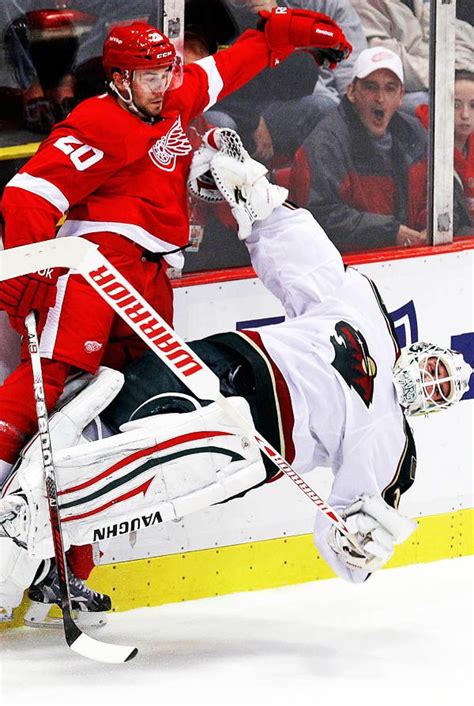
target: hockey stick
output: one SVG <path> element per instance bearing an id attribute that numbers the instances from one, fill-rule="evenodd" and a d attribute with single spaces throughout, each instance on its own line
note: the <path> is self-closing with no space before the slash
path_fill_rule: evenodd
<path id="1" fill-rule="evenodd" d="M 49 428 L 48 416 L 46 407 L 41 362 L 36 327 L 35 315 L 32 311 L 25 320 L 28 336 L 28 347 L 32 367 L 34 392 L 46 491 L 48 503 L 57 571 L 65 637 L 67 643 L 71 649 L 81 655 L 100 662 L 113 663 L 120 663 L 131 660 L 137 653 L 137 649 L 133 647 L 115 645 L 95 640 L 81 631 L 72 618 L 72 607 L 69 589 L 68 572 L 58 507 L 57 486 Z"/>
<path id="2" fill-rule="evenodd" d="M 10 249 L 0 253 L 0 280 L 12 278 L 34 271 L 50 267 L 67 267 L 76 269 L 126 323 L 199 399 L 212 399 L 247 433 L 253 436 L 262 452 L 304 492 L 316 506 L 349 540 L 357 550 L 361 551 L 355 538 L 337 512 L 312 489 L 280 454 L 256 431 L 254 427 L 231 406 L 220 392 L 220 380 L 178 335 L 98 250 L 98 246 L 81 238 L 68 238 L 48 241 Z"/>

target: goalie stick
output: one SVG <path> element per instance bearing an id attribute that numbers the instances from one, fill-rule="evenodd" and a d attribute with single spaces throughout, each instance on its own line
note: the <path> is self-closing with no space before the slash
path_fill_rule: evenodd
<path id="1" fill-rule="evenodd" d="M 35 315 L 32 311 L 25 320 L 28 336 L 28 347 L 32 367 L 34 392 L 46 491 L 48 503 L 57 571 L 65 637 L 67 643 L 71 649 L 81 655 L 100 662 L 113 663 L 120 663 L 131 660 L 137 653 L 137 649 L 133 647 L 116 645 L 96 640 L 82 632 L 73 619 L 68 577 L 68 571 L 63 540 L 58 506 L 57 487 L 44 390 L 42 371 L 36 327 Z"/>
<path id="2" fill-rule="evenodd" d="M 314 491 L 279 453 L 258 433 L 252 425 L 232 408 L 220 391 L 219 379 L 194 352 L 98 250 L 98 246 L 81 238 L 73 237 L 65 239 L 61 238 L 10 249 L 0 253 L 0 280 L 5 280 L 50 267 L 62 267 L 73 268 L 82 276 L 149 347 L 199 399 L 214 400 L 244 430 L 255 438 L 262 452 L 304 492 L 316 506 L 343 535 L 347 537 L 357 551 L 362 552 L 353 533 L 349 531 L 344 521 L 335 510 Z"/>

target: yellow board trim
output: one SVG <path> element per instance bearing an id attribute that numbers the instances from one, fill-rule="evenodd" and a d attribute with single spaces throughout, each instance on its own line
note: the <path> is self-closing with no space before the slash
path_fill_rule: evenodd
<path id="1" fill-rule="evenodd" d="M 301 535 L 138 560 L 96 567 L 88 584 L 97 590 L 111 595 L 115 612 L 238 592 L 271 588 L 335 577 L 333 572 L 315 550 L 311 534 Z M 418 518 L 419 527 L 408 541 L 396 548 L 395 554 L 385 568 L 391 568 L 474 554 L 474 508 L 449 513 Z M 15 620 L 9 624 L 0 624 L 0 629 L 21 625 L 28 601 L 24 600 L 23 604 L 15 613 Z"/>
<path id="2" fill-rule="evenodd" d="M 41 143 L 39 141 L 34 143 L 29 143 L 7 147 L 0 147 L 0 161 L 3 161 L 17 159 L 23 159 L 28 158 L 35 154 L 39 147 Z"/>

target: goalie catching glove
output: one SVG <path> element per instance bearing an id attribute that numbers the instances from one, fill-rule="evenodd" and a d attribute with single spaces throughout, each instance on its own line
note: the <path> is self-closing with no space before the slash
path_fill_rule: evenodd
<path id="1" fill-rule="evenodd" d="M 213 128 L 204 135 L 202 145 L 193 157 L 188 182 L 188 191 L 202 200 L 213 202 L 226 200 L 229 204 L 233 215 L 238 225 L 238 236 L 242 241 L 249 236 L 254 222 L 268 217 L 276 207 L 281 205 L 288 197 L 288 189 L 270 183 L 266 177 L 267 171 L 266 167 L 252 158 L 244 148 L 238 134 L 233 130 L 225 128 Z"/>
<path id="2" fill-rule="evenodd" d="M 330 528 L 327 538 L 328 544 L 343 562 L 351 569 L 358 569 L 373 572 L 381 568 L 391 557 L 394 551 L 394 545 L 402 543 L 410 536 L 417 526 L 416 522 L 402 515 L 398 511 L 391 507 L 379 496 L 363 495 L 341 513 L 350 532 L 354 534 L 362 553 L 356 550 L 349 540 L 334 526 Z"/>
<path id="3" fill-rule="evenodd" d="M 336 22 L 326 15 L 308 10 L 277 7 L 270 12 L 266 11 L 259 12 L 260 19 L 258 28 L 264 31 L 271 54 L 271 65 L 274 66 L 289 56 L 295 49 L 309 52 L 320 66 L 332 69 L 349 56 L 352 50 L 352 46 L 347 40 L 343 31 Z"/>
<path id="4" fill-rule="evenodd" d="M 195 152 L 192 159 L 187 185 L 189 192 L 198 199 L 208 202 L 223 202 L 225 199 L 218 188 L 210 169 L 211 160 L 220 152 L 228 155 L 241 162 L 247 159 L 251 159 L 249 154 L 245 149 L 237 132 L 228 128 L 212 128 L 203 135 L 201 146 Z"/>

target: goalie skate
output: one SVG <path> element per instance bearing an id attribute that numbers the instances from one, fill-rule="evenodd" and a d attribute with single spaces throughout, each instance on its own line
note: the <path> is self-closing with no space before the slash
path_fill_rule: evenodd
<path id="1" fill-rule="evenodd" d="M 60 605 L 59 588 L 55 563 L 51 562 L 48 567 L 42 572 L 39 578 L 30 588 L 28 593 L 31 603 L 25 615 L 24 624 L 30 627 L 46 627 L 51 628 L 62 627 L 61 611 L 56 607 Z M 112 609 L 110 597 L 90 589 L 82 580 L 73 575 L 69 568 L 69 588 L 72 606 L 75 614 L 75 620 L 79 627 L 83 628 L 104 626 L 107 621 L 106 612 Z"/>

